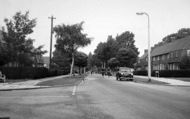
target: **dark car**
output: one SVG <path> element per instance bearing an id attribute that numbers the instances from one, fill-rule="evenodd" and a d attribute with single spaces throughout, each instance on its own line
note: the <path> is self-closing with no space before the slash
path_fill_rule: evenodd
<path id="1" fill-rule="evenodd" d="M 129 80 L 133 81 L 133 72 L 131 68 L 120 68 L 118 72 L 116 74 L 116 80 Z"/>

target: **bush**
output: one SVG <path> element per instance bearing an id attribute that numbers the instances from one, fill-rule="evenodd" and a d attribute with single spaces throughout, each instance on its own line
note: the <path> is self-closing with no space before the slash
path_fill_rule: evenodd
<path id="1" fill-rule="evenodd" d="M 145 70 L 141 70 L 143 71 L 134 71 L 134 75 L 137 75 L 148 76 L 148 72 Z"/>
<path id="2" fill-rule="evenodd" d="M 160 78 L 161 77 L 190 77 L 190 70 L 172 70 L 174 71 L 170 70 L 162 70 L 164 71 L 159 71 Z M 154 72 L 154 74 L 155 74 L 155 73 Z"/>
<path id="3" fill-rule="evenodd" d="M 47 77 L 49 76 L 49 72 L 47 68 L 41 67 L 37 68 L 31 67 L 1 67 L 0 69 L 2 72 L 2 73 L 6 75 L 6 78 L 11 79 L 34 79 Z"/>

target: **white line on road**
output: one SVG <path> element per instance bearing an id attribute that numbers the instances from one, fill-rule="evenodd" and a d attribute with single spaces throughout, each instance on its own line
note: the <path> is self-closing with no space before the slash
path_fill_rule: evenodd
<path id="1" fill-rule="evenodd" d="M 72 95 L 75 95 L 77 87 L 78 86 L 74 86 L 73 88 Z"/>

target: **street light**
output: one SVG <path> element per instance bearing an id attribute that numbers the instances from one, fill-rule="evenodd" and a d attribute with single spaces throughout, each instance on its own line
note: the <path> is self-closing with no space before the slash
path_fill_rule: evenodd
<path id="1" fill-rule="evenodd" d="M 148 19 L 148 35 L 147 33 L 148 37 L 148 80 L 150 83 L 151 79 L 151 64 L 150 51 L 150 21 L 149 14 L 145 12 L 139 12 L 135 14 L 140 15 L 146 15 Z"/>
<path id="2" fill-rule="evenodd" d="M 52 61 L 52 42 L 53 28 L 53 20 L 57 18 L 53 17 L 53 16 L 47 18 L 51 19 L 51 24 L 50 37 L 50 49 L 49 62 L 49 69 L 51 69 Z"/>

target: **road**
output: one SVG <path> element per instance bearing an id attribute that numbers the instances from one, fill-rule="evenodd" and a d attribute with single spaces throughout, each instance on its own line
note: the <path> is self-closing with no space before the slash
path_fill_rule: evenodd
<path id="1" fill-rule="evenodd" d="M 5 91 L 0 91 L 0 117 L 10 117 L 10 119 L 76 119 L 190 119 L 190 87 L 186 87 L 172 86 L 131 82 L 127 81 L 117 81 L 113 78 L 103 77 L 100 75 L 89 75 L 84 82 L 82 82 L 77 86 L 61 86 L 58 80 L 59 87 L 54 87 L 41 89 L 27 90 Z"/>

